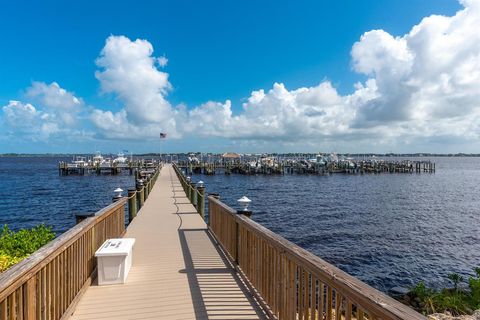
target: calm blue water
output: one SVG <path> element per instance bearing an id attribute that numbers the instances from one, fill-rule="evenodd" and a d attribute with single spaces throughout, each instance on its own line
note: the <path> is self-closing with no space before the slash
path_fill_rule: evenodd
<path id="1" fill-rule="evenodd" d="M 408 287 L 421 280 L 436 287 L 446 284 L 445 278 L 447 274 L 455 272 L 467 275 L 472 274 L 472 268 L 480 265 L 480 158 L 435 158 L 437 174 L 419 174 L 346 175 L 316 176 L 295 175 L 275 176 L 245 176 L 237 175 L 193 176 L 193 181 L 204 180 L 208 192 L 219 192 L 222 200 L 233 207 L 238 208 L 236 200 L 244 195 L 252 199 L 253 219 L 272 230 L 381 290 L 386 291 L 395 286 Z M 134 184 L 132 176 L 100 176 L 92 175 L 59 177 L 57 169 L 58 158 L 0 158 L 0 224 L 8 223 L 13 228 L 30 227 L 42 222 L 53 226 L 55 231 L 60 233 L 74 225 L 74 212 L 93 212 L 110 203 L 113 190 L 118 186 L 125 190 Z"/>
<path id="2" fill-rule="evenodd" d="M 268 228 L 379 289 L 385 291 L 397 286 L 409 287 L 421 280 L 433 286 L 449 285 L 445 279 L 447 274 L 454 272 L 466 275 L 473 275 L 473 267 L 480 266 L 480 158 L 435 158 L 437 172 L 433 174 L 336 175 L 322 176 L 289 175 L 281 176 L 241 176 L 237 175 L 193 176 L 194 181 L 201 179 L 206 183 L 207 192 L 218 192 L 225 203 L 239 209 L 236 200 L 245 195 L 252 200 L 253 219 Z"/>
<path id="3" fill-rule="evenodd" d="M 126 191 L 130 187 L 135 185 L 134 176 L 124 175 L 113 176 L 109 175 L 59 176 L 58 171 L 58 161 L 64 161 L 71 162 L 71 158 L 34 157 L 30 158 L 0 158 L 0 226 L 7 223 L 12 229 L 29 228 L 44 223 L 52 226 L 57 235 L 64 232 L 75 225 L 75 213 L 95 212 L 111 203 L 114 189 L 119 187 Z"/>

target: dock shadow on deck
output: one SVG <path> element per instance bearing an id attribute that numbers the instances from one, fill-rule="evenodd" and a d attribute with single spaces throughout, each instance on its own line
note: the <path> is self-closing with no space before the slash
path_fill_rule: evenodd
<path id="1" fill-rule="evenodd" d="M 232 268 L 218 250 L 205 229 L 180 229 L 179 234 L 186 268 L 179 272 L 185 272 L 187 275 L 195 311 L 196 319 L 256 319 L 263 318 L 263 312 L 255 303 L 249 293 Z"/>
<path id="2" fill-rule="evenodd" d="M 162 170 L 160 176 L 144 206 L 127 230 L 125 237 L 136 238 L 132 269 L 125 285 L 99 286 L 94 284 L 89 287 L 77 306 L 71 319 L 227 319 L 261 319 L 265 317 L 262 310 L 251 296 L 219 249 L 207 230 L 206 224 L 196 212 L 195 208 L 189 203 L 173 170 L 168 164 Z"/>

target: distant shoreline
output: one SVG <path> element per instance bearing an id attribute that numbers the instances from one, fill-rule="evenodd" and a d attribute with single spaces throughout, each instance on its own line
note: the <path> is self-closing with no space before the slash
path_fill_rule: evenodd
<path id="1" fill-rule="evenodd" d="M 480 154 L 455 153 L 455 154 L 418 153 L 384 153 L 386 154 L 378 153 L 338 153 L 336 155 L 350 157 L 392 157 L 480 157 Z M 90 153 L 47 153 L 41 154 L 31 153 L 4 153 L 0 154 L 0 158 L 7 158 L 17 157 L 21 158 L 36 157 L 69 157 L 90 155 Z M 304 152 L 306 153 L 264 153 L 265 155 L 272 156 L 291 156 L 289 157 L 308 155 L 315 155 L 319 153 Z M 138 157 L 159 156 L 159 153 L 141 153 L 137 154 L 132 154 L 132 156 Z M 163 155 L 172 155 L 187 156 L 191 154 L 200 154 L 200 152 L 183 152 L 179 153 L 169 153 Z M 203 152 L 204 155 L 220 155 L 223 153 L 207 153 Z M 243 153 L 250 155 L 264 155 L 259 153 Z M 107 154 L 116 154 L 114 153 L 104 153 Z"/>

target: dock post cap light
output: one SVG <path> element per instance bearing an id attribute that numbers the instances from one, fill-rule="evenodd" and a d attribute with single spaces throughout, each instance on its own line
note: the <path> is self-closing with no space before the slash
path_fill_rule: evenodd
<path id="1" fill-rule="evenodd" d="M 142 186 L 143 184 L 143 180 L 142 179 L 138 179 L 137 182 L 139 186 Z"/>
<path id="2" fill-rule="evenodd" d="M 119 188 L 117 188 L 114 190 L 115 196 L 115 197 L 119 198 L 123 197 L 122 196 L 123 189 Z"/>
<path id="3" fill-rule="evenodd" d="M 242 210 L 244 211 L 248 211 L 248 207 L 249 205 L 252 201 L 248 198 L 245 196 L 244 196 L 236 201 L 245 208 Z"/>
<path id="4" fill-rule="evenodd" d="M 191 177 L 189 176 L 187 176 L 186 179 L 189 183 L 191 181 Z"/>
<path id="5" fill-rule="evenodd" d="M 199 188 L 203 188 L 204 186 L 204 182 L 201 180 L 197 182 L 197 187 Z"/>

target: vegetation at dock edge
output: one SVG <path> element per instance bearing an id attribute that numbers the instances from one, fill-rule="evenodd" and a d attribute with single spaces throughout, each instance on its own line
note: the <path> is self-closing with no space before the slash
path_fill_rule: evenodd
<path id="1" fill-rule="evenodd" d="M 470 277 L 465 281 L 464 277 L 454 273 L 447 276 L 454 287 L 437 290 L 427 287 L 422 281 L 414 287 L 400 300 L 406 304 L 410 305 L 418 311 L 426 315 L 436 313 L 441 313 L 450 312 L 453 316 L 471 314 L 476 310 L 480 309 L 480 267 L 474 268 L 476 276 Z M 468 283 L 468 287 L 458 286 L 464 282 Z"/>
<path id="2" fill-rule="evenodd" d="M 25 258 L 55 238 L 55 233 L 53 232 L 51 227 L 48 227 L 43 224 L 30 229 L 22 229 L 16 232 L 12 231 L 7 225 L 4 225 L 0 232 L 0 272 L 2 272 Z"/>

